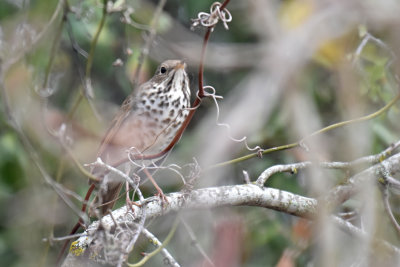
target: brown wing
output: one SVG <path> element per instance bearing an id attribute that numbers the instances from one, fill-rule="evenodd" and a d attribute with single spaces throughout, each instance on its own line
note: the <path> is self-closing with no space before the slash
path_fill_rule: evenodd
<path id="1" fill-rule="evenodd" d="M 98 150 L 97 157 L 100 157 L 104 155 L 107 149 L 113 142 L 113 140 L 116 135 L 119 131 L 124 122 L 129 116 L 133 106 L 133 100 L 132 96 L 129 96 L 123 103 L 121 107 L 121 108 L 108 129 L 103 138 L 101 142 Z"/>
<path id="2" fill-rule="evenodd" d="M 133 106 L 133 99 L 130 95 L 122 104 L 121 108 L 108 129 L 103 138 L 101 142 L 98 150 L 97 157 L 102 157 L 102 160 L 107 160 L 103 157 L 114 147 L 114 139 L 117 135 L 125 121 L 129 116 L 132 110 Z M 102 214 L 106 214 L 106 212 L 114 206 L 120 191 L 122 187 L 123 183 L 119 182 L 111 182 L 106 186 L 108 187 L 107 192 L 103 193 L 101 197 L 102 203 L 103 205 L 101 209 Z M 93 202 L 96 203 L 99 201 L 99 196 L 96 196 Z M 96 173 L 98 169 L 94 168 L 91 173 Z"/>

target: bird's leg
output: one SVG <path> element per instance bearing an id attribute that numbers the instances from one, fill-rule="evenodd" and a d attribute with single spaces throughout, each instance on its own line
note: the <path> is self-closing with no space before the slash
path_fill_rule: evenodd
<path id="1" fill-rule="evenodd" d="M 129 183 L 127 182 L 125 183 L 126 187 L 126 203 L 127 207 L 131 210 L 132 213 L 134 213 L 134 208 L 133 210 L 132 205 L 134 205 L 138 207 L 141 207 L 141 205 L 132 200 L 130 200 L 129 193 Z"/>
<path id="2" fill-rule="evenodd" d="M 162 190 L 155 181 L 151 174 L 150 173 L 147 169 L 148 168 L 144 168 L 144 170 L 143 170 L 147 177 L 151 182 L 154 186 L 156 188 L 157 192 L 156 196 L 159 196 L 163 204 L 166 203 L 168 203 L 168 200 Z"/>

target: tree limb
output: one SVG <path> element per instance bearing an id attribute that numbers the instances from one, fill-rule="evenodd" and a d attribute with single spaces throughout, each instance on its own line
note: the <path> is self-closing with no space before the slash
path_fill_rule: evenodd
<path id="1" fill-rule="evenodd" d="M 88 258 L 92 259 L 99 255 L 105 248 L 108 233 L 113 233 L 117 227 L 115 224 L 122 225 L 128 225 L 134 227 L 134 222 L 140 219 L 141 215 L 146 213 L 146 219 L 150 219 L 162 216 L 171 212 L 175 212 L 186 209 L 208 209 L 223 206 L 258 206 L 288 213 L 297 216 L 310 218 L 315 214 L 317 205 L 316 200 L 273 188 L 262 188 L 256 185 L 251 184 L 215 187 L 194 190 L 189 193 L 172 193 L 166 196 L 168 201 L 166 205 L 157 197 L 151 197 L 143 201 L 137 203 L 142 207 L 133 206 L 134 214 L 131 209 L 124 206 L 112 212 L 112 218 L 110 215 L 104 216 L 101 220 L 93 222 L 79 239 L 71 244 L 71 248 L 63 266 L 79 266 L 78 259 L 84 254 L 89 256 Z M 121 239 L 121 233 L 119 233 L 119 239 Z M 82 266 L 89 263 L 85 262 Z M 100 261 L 105 259 L 101 258 Z"/>
<path id="2" fill-rule="evenodd" d="M 122 207 L 112 212 L 112 216 L 108 215 L 92 223 L 78 240 L 74 242 L 66 259 L 63 266 L 79 266 L 76 262 L 83 253 L 92 261 L 107 261 L 107 256 L 102 258 L 98 256 L 107 249 L 107 241 L 119 226 L 135 228 L 135 222 L 139 220 L 144 213 L 147 219 L 160 217 L 166 214 L 183 210 L 207 209 L 225 206 L 257 206 L 284 212 L 288 214 L 311 219 L 317 215 L 318 203 L 316 199 L 305 197 L 281 190 L 262 187 L 253 184 L 214 187 L 199 189 L 188 192 L 172 193 L 166 196 L 169 203 L 164 203 L 157 197 L 151 197 L 139 202 L 140 207 L 136 206 L 130 208 Z M 341 203 L 357 192 L 359 187 L 368 179 L 378 180 L 384 171 L 391 174 L 400 172 L 400 152 L 351 177 L 346 185 L 341 185 L 332 189 L 324 200 L 331 204 Z M 367 234 L 360 229 L 336 217 L 333 220 L 338 227 L 361 238 Z M 376 240 L 377 244 L 381 245 L 399 257 L 400 250 L 385 241 Z M 118 238 L 122 239 L 120 232 Z M 129 231 L 134 232 L 131 228 Z"/>

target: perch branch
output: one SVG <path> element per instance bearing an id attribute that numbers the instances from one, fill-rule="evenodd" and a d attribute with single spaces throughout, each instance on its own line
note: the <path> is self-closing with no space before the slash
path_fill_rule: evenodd
<path id="1" fill-rule="evenodd" d="M 251 184 L 240 185 L 216 187 L 193 190 L 190 194 L 180 193 L 172 193 L 166 196 L 168 200 L 168 206 L 163 205 L 161 200 L 155 196 L 139 202 L 140 207 L 135 206 L 133 212 L 125 206 L 118 209 L 112 212 L 112 218 L 109 214 L 101 219 L 101 227 L 102 231 L 111 231 L 116 224 L 123 224 L 126 220 L 128 213 L 131 220 L 138 219 L 144 211 L 148 219 L 159 217 L 169 213 L 181 210 L 209 209 L 224 206 L 257 206 L 280 211 L 297 216 L 311 219 L 316 216 L 318 201 L 315 199 L 305 197 L 281 190 L 270 188 L 264 188 Z M 100 222 L 96 221 L 91 224 L 84 233 L 74 244 L 81 252 L 89 249 L 89 259 L 91 254 L 90 250 L 92 242 L 95 238 L 100 226 Z M 332 217 L 335 224 L 341 229 L 363 240 L 367 237 L 367 233 L 356 227 L 350 223 L 336 217 Z M 400 256 L 400 250 L 386 241 L 376 239 L 372 241 L 396 256 Z M 77 257 L 71 251 L 67 257 L 63 266 L 71 266 L 68 262 L 75 262 Z M 387 159 L 392 161 L 391 164 L 395 163 L 393 158 Z M 400 161 L 400 155 L 398 157 Z"/>

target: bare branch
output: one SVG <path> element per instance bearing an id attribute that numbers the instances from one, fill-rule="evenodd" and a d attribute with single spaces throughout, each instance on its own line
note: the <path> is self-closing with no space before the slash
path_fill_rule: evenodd
<path id="1" fill-rule="evenodd" d="M 292 163 L 294 164 L 276 165 L 271 167 L 265 170 L 259 177 L 255 183 L 261 186 L 264 185 L 268 178 L 277 173 L 286 172 L 291 172 L 296 173 L 298 169 L 303 169 L 308 167 L 314 164 L 318 165 L 322 168 L 331 169 L 348 169 L 354 167 L 358 165 L 367 164 L 374 164 L 378 163 L 392 154 L 393 151 L 397 149 L 400 145 L 400 140 L 390 146 L 379 154 L 362 157 L 350 162 L 325 162 L 315 163 L 308 161 L 309 162 Z"/>
<path id="2" fill-rule="evenodd" d="M 315 199 L 304 197 L 288 192 L 271 188 L 262 188 L 253 184 L 216 187 L 194 190 L 190 194 L 184 193 L 172 193 L 166 196 L 168 200 L 168 205 L 163 204 L 159 197 L 152 197 L 138 203 L 141 207 L 133 206 L 134 213 L 131 212 L 131 208 L 124 206 L 112 212 L 112 217 L 108 215 L 104 217 L 99 221 L 93 222 L 79 239 L 73 243 L 74 249 L 70 251 L 62 266 L 72 266 L 71 263 L 76 264 L 76 255 L 81 255 L 87 248 L 90 254 L 99 253 L 91 250 L 95 240 L 99 239 L 98 235 L 105 235 L 115 228 L 115 223 L 128 225 L 127 217 L 130 223 L 140 218 L 144 214 L 146 214 L 146 219 L 150 219 L 162 216 L 171 212 L 187 209 L 191 210 L 196 209 L 213 208 L 223 206 L 257 206 L 285 212 L 297 216 L 310 218 L 315 214 L 317 203 Z M 79 250 L 79 254 L 75 253 Z"/>
<path id="3" fill-rule="evenodd" d="M 176 267 L 180 266 L 168 251 L 164 248 L 162 248 L 161 251 L 161 253 L 167 261 L 167 265 Z M 154 236 L 151 232 L 146 229 L 142 229 L 144 230 L 142 231 L 145 236 L 151 240 L 151 243 L 158 247 L 159 247 L 162 245 L 160 241 L 158 240 L 156 236 Z"/>
<path id="4" fill-rule="evenodd" d="M 329 193 L 325 200 L 329 203 L 334 204 L 342 203 L 347 200 L 352 196 L 359 191 L 363 184 L 371 180 L 377 181 L 384 171 L 391 174 L 400 172 L 400 152 L 387 159 L 382 161 L 382 162 L 371 167 L 355 175 L 348 180 L 347 184 L 338 186 L 332 189 Z"/>
<path id="5" fill-rule="evenodd" d="M 384 207 L 385 210 L 393 226 L 396 230 L 398 235 L 400 235 L 400 226 L 397 221 L 393 214 L 392 210 L 390 206 L 389 199 L 388 185 L 385 185 L 385 186 L 382 191 L 382 199 Z"/>

